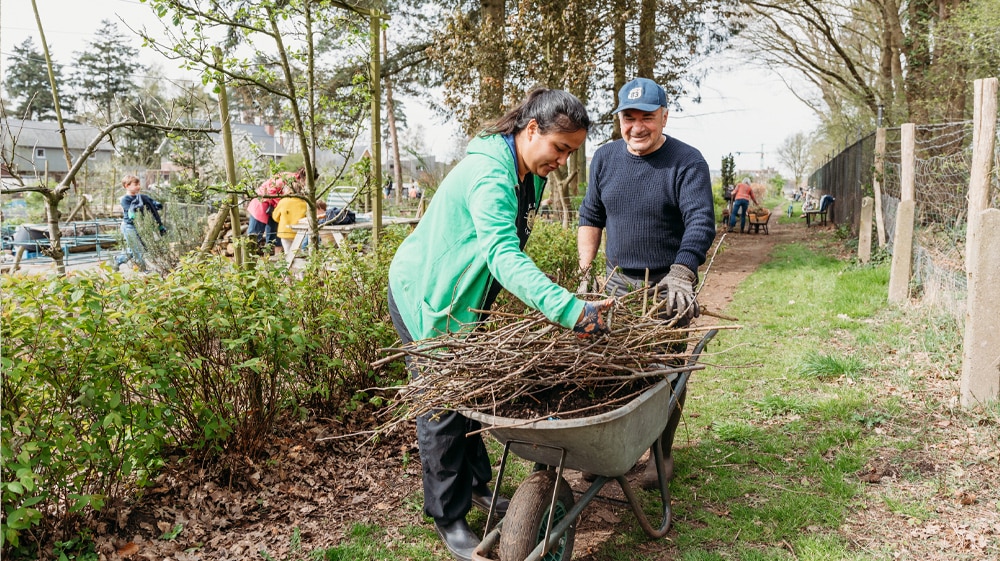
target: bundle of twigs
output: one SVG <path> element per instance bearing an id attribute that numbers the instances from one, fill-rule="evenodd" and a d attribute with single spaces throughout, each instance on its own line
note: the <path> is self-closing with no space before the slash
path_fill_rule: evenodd
<path id="1" fill-rule="evenodd" d="M 668 375 L 703 368 L 691 361 L 687 346 L 694 333 L 719 327 L 675 328 L 672 322 L 656 318 L 657 308 L 646 308 L 645 291 L 638 291 L 619 299 L 607 318 L 611 332 L 594 338 L 581 339 L 573 332 L 550 322 L 539 313 L 521 314 L 493 312 L 488 322 L 470 333 L 448 334 L 403 346 L 382 362 L 406 356 L 417 376 L 399 392 L 397 414 L 410 419 L 440 409 L 475 411 L 517 418 L 569 418 L 594 414 L 614 406 L 626 403 Z"/>

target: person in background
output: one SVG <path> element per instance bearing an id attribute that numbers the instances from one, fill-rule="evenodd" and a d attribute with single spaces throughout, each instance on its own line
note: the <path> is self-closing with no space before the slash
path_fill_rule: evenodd
<path id="1" fill-rule="evenodd" d="M 119 271 L 121 266 L 132 259 L 141 272 L 147 272 L 148 267 L 144 257 L 145 251 L 145 246 L 137 230 L 135 220 L 147 212 L 152 216 L 156 223 L 160 236 L 164 235 L 167 231 L 158 212 L 163 209 L 163 205 L 151 197 L 140 193 L 141 185 L 139 178 L 133 175 L 126 175 L 121 182 L 126 194 L 120 198 L 120 205 L 123 211 L 123 217 L 120 229 L 126 245 L 126 251 L 115 258 L 112 267 L 114 271 Z"/>
<path id="2" fill-rule="evenodd" d="M 488 310 L 503 287 L 555 323 L 587 336 L 607 331 L 602 312 L 614 304 L 611 299 L 588 303 L 548 279 L 523 251 L 530 232 L 531 217 L 536 211 L 549 173 L 564 165 L 569 155 L 583 144 L 590 122 L 584 106 L 576 97 L 562 90 L 536 89 L 521 103 L 469 142 L 467 156 L 444 178 L 421 221 L 399 247 L 390 265 L 388 298 L 390 315 L 403 345 L 443 334 L 469 332 L 484 318 L 477 310 Z M 423 471 L 424 512 L 434 519 L 435 529 L 452 555 L 459 560 L 469 560 L 480 539 L 466 523 L 466 516 L 473 504 L 487 511 L 493 503 L 502 516 L 510 501 L 490 491 L 491 464 L 479 430 L 480 424 L 454 411 L 439 411 L 417 418 L 417 436 Z"/>
<path id="3" fill-rule="evenodd" d="M 733 207 L 728 227 L 728 232 L 734 232 L 737 214 L 740 216 L 740 230 L 742 233 L 745 229 L 746 217 L 751 199 L 755 206 L 760 206 L 758 202 L 748 179 L 745 179 L 738 183 L 733 193 Z"/>
<path id="4" fill-rule="evenodd" d="M 326 201 L 320 199 L 316 201 L 316 213 L 318 220 L 318 225 L 322 226 L 329 219 L 328 214 L 327 205 Z"/>
<path id="5" fill-rule="evenodd" d="M 286 183 L 284 187 L 283 196 L 273 210 L 272 216 L 277 223 L 277 236 L 281 241 L 283 251 L 287 253 L 290 249 L 296 233 L 291 226 L 296 224 L 308 214 L 308 202 L 301 197 L 302 182 L 297 180 L 290 183 Z M 304 179 L 304 169 L 300 173 Z M 296 180 L 301 176 L 297 173 Z"/>
<path id="6" fill-rule="evenodd" d="M 589 183 L 579 211 L 578 245 L 579 265 L 586 280 L 601 243 L 602 234 L 606 231 L 606 291 L 612 295 L 621 296 L 643 286 L 649 287 L 650 294 L 667 300 L 661 316 L 681 328 L 699 314 L 695 291 L 698 271 L 715 237 L 714 204 L 709 167 L 699 150 L 663 133 L 668 117 L 666 93 L 651 79 L 637 78 L 624 85 L 619 94 L 619 105 L 614 111 L 621 125 L 622 139 L 602 145 L 595 153 L 591 163 Z M 685 393 L 678 395 L 678 405 L 669 419 L 663 434 L 664 471 L 669 479 L 673 474 L 672 442 L 680 419 Z M 649 461 L 640 483 L 646 489 L 659 488 L 655 462 Z M 585 293 L 588 288 L 585 280 L 579 290 Z M 590 481 L 594 474 L 585 474 Z"/>
<path id="7" fill-rule="evenodd" d="M 286 181 L 291 174 L 279 174 L 260 184 L 257 188 L 257 195 L 247 203 L 247 214 L 250 219 L 250 223 L 247 227 L 247 235 L 252 236 L 257 243 L 257 247 L 262 248 L 266 245 L 275 245 L 278 240 L 278 224 L 271 215 L 278 202 L 278 198 L 284 190 Z"/>

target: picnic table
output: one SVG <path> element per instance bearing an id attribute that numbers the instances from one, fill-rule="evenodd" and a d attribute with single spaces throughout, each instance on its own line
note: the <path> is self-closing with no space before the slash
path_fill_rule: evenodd
<path id="1" fill-rule="evenodd" d="M 320 226 L 320 238 L 332 240 L 338 247 L 342 244 L 350 232 L 357 230 L 371 229 L 374 223 L 368 215 L 357 215 L 356 222 L 352 224 L 328 224 Z M 289 250 L 286 255 L 286 260 L 289 265 L 293 262 L 303 242 L 309 234 L 308 218 L 304 218 L 298 223 L 290 226 L 296 233 Z M 421 218 L 413 217 L 404 217 L 382 216 L 382 226 L 397 224 L 405 224 L 414 225 L 418 223 Z"/>

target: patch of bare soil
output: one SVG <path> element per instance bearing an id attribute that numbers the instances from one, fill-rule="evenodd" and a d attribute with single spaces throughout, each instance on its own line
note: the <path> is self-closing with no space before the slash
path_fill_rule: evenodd
<path id="1" fill-rule="evenodd" d="M 174 458 L 136 505 L 113 512 L 116 519 L 103 521 L 96 530 L 100 559 L 199 560 L 230 560 L 261 559 L 264 551 L 274 559 L 299 559 L 303 552 L 340 544 L 354 524 L 371 524 L 387 528 L 391 534 L 402 525 L 420 523 L 420 507 L 408 508 L 407 497 L 420 489 L 420 468 L 414 433 L 402 431 L 383 435 L 376 446 L 362 435 L 333 439 L 329 437 L 360 433 L 378 425 L 381 421 L 370 417 L 345 420 L 321 419 L 305 424 L 288 424 L 286 433 L 268 441 L 261 458 L 228 458 L 205 465 Z M 301 546 L 292 543 L 297 530 Z"/>

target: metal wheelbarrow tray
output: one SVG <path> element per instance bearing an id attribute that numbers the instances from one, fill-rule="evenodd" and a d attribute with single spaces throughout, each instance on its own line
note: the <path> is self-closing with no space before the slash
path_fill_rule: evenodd
<path id="1" fill-rule="evenodd" d="M 510 452 L 536 464 L 536 471 L 523 482 L 512 498 L 506 517 L 486 535 L 472 557 L 479 561 L 488 561 L 490 551 L 499 545 L 500 561 L 570 560 L 576 521 L 583 510 L 597 495 L 606 483 L 616 480 L 628 501 L 600 497 L 606 501 L 630 507 L 646 534 L 652 538 L 665 537 L 671 522 L 669 483 L 662 472 L 663 456 L 661 446 L 656 446 L 691 374 L 689 370 L 680 373 L 673 382 L 665 380 L 659 382 L 625 405 L 606 413 L 577 419 L 532 421 L 499 417 L 470 410 L 463 413 L 481 423 L 505 446 L 495 486 L 500 489 Z M 639 500 L 625 476 L 647 449 L 656 460 L 660 491 L 662 519 L 656 528 L 648 521 Z M 598 476 L 578 500 L 562 475 L 566 468 L 590 472 Z M 688 366 L 694 366 L 704 348 L 718 331 L 712 329 L 702 337 L 688 360 Z M 494 514 L 491 508 L 485 528 L 490 529 Z"/>

